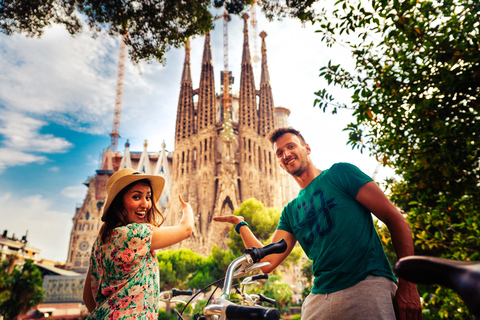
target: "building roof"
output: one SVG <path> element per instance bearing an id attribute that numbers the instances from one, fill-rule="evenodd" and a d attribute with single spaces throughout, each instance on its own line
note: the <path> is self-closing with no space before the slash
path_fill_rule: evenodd
<path id="1" fill-rule="evenodd" d="M 82 275 L 82 274 L 72 271 L 62 269 L 52 266 L 46 264 L 38 263 L 36 265 L 42 273 L 42 276 L 49 275 L 53 275 L 72 276 L 78 276 Z"/>

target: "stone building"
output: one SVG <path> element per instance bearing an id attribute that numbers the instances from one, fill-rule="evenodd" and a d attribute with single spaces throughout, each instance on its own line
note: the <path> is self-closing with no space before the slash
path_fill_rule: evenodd
<path id="1" fill-rule="evenodd" d="M 113 152 L 111 148 L 104 150 L 101 168 L 85 184 L 89 187 L 83 205 L 77 209 L 71 234 L 68 258 L 66 264 L 67 269 L 82 272 L 87 270 L 90 249 L 100 228 L 101 209 L 106 196 L 105 187 L 107 179 L 119 169 L 130 167 L 144 173 L 162 175 L 166 180 L 166 186 L 159 204 L 165 216 L 165 225 L 176 225 L 180 218 L 180 203 L 175 195 L 180 194 L 192 205 L 195 216 L 195 225 L 192 237 L 173 248 L 184 247 L 193 249 L 199 253 L 208 255 L 213 245 L 219 245 L 225 250 L 229 228 L 228 224 L 212 223 L 213 217 L 232 213 L 244 201 L 253 197 L 263 202 L 265 206 L 281 208 L 293 198 L 298 190 L 294 181 L 279 168 L 267 137 L 268 133 L 276 127 L 287 125 L 289 110 L 285 108 L 275 108 L 267 63 L 266 32 L 261 32 L 262 44 L 261 78 L 259 88 L 256 89 L 250 52 L 247 21 L 248 15 L 244 14 L 244 33 L 240 80 L 238 94 L 232 94 L 233 76 L 228 70 L 221 72 L 221 93 L 216 93 L 210 34 L 205 37 L 199 87 L 194 89 L 191 72 L 189 43 L 186 48 L 177 112 L 174 151 L 167 152 L 164 143 L 160 152 L 148 152 L 146 140 L 143 152 L 130 152 L 128 141 L 123 155 L 119 152 Z"/>
<path id="2" fill-rule="evenodd" d="M 24 260 L 29 259 L 37 263 L 40 259 L 39 254 L 40 254 L 40 250 L 31 246 L 27 240 L 28 229 L 24 236 L 20 240 L 13 234 L 10 236 L 8 236 L 8 230 L 4 230 L 2 235 L 0 237 L 0 260 L 8 259 L 10 256 L 15 257 L 15 262 L 23 264 Z"/>

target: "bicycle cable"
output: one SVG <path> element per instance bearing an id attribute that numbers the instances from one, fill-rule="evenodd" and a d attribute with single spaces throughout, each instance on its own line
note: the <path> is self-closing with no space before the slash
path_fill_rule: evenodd
<path id="1" fill-rule="evenodd" d="M 214 285 L 217 285 L 219 282 L 224 281 L 225 277 L 222 278 L 217 280 L 213 282 L 201 289 L 191 297 L 189 301 L 186 303 L 184 307 L 180 313 L 180 315 L 182 315 L 186 308 L 190 303 L 190 302 L 194 300 L 194 298 L 208 288 Z M 220 286 L 217 286 L 217 287 L 214 291 L 215 292 L 218 288 Z"/>

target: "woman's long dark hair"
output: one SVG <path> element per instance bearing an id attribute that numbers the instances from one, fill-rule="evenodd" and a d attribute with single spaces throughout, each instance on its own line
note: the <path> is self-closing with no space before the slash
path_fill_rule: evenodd
<path id="1" fill-rule="evenodd" d="M 103 243 L 107 242 L 114 228 L 127 225 L 127 213 L 124 206 L 123 199 L 125 193 L 138 183 L 144 183 L 150 186 L 152 202 L 152 206 L 146 215 L 146 222 L 158 228 L 164 221 L 164 217 L 154 202 L 154 192 L 148 179 L 141 179 L 143 180 L 136 181 L 123 188 L 116 196 L 109 207 L 106 214 L 105 221 L 100 230 L 99 234 Z"/>

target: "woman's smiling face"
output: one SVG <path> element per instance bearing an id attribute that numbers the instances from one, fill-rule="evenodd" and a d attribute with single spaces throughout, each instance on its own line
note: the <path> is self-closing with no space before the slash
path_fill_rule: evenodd
<path id="1" fill-rule="evenodd" d="M 146 221 L 147 212 L 151 209 L 152 205 L 152 195 L 151 188 L 148 184 L 143 182 L 139 182 L 131 187 L 123 196 L 123 202 L 125 209 L 127 213 L 127 223 L 145 223 Z"/>

